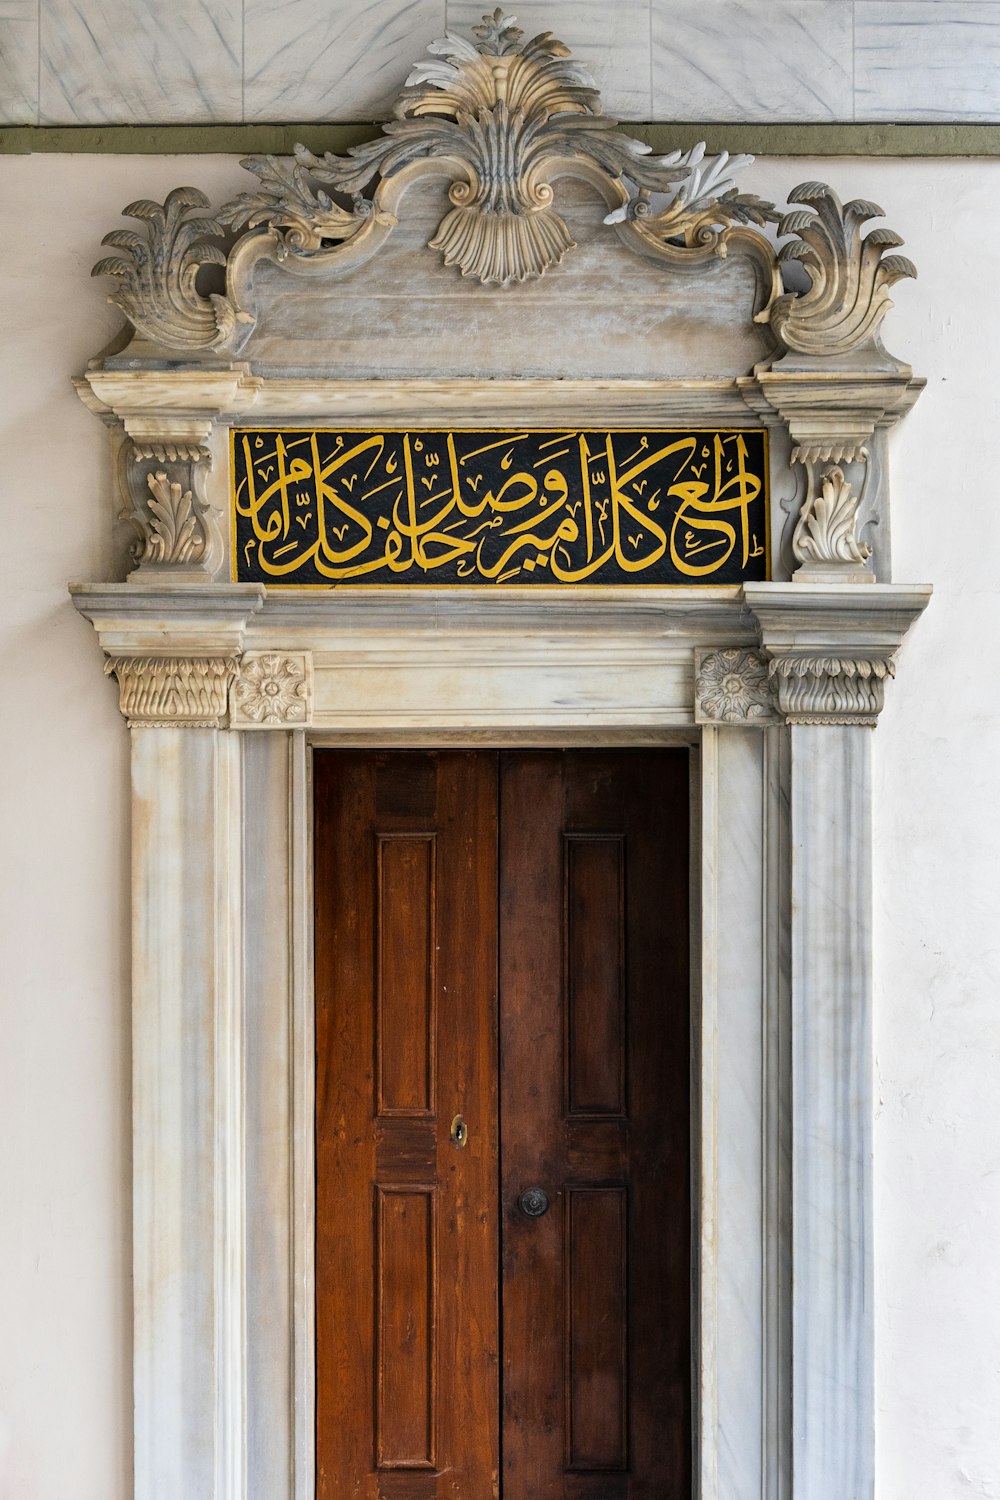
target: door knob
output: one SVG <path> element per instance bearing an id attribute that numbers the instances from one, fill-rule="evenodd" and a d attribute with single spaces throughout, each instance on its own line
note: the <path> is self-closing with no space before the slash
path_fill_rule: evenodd
<path id="1" fill-rule="evenodd" d="M 528 1217 L 539 1217 L 545 1213 L 549 1206 L 549 1200 L 545 1191 L 537 1186 L 525 1190 L 519 1195 L 518 1203 L 521 1210 Z"/>

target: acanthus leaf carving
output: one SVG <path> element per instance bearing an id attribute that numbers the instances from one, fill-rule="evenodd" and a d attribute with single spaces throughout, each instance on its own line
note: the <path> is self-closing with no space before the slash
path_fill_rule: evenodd
<path id="1" fill-rule="evenodd" d="M 163 204 L 144 199 L 127 204 L 122 214 L 144 224 L 145 234 L 123 229 L 112 230 L 101 242 L 123 253 L 101 259 L 91 273 L 113 277 L 117 288 L 107 299 L 124 313 L 138 334 L 158 346 L 187 351 L 220 349 L 234 342 L 240 326 L 253 323 L 249 314 L 240 311 L 220 292 L 201 294 L 196 281 L 203 266 L 226 267 L 227 255 L 219 241 L 225 230 L 218 217 L 201 216 L 191 211 L 210 207 L 208 198 L 194 187 L 181 187 L 169 192 Z"/>
<path id="2" fill-rule="evenodd" d="M 220 219 L 235 226 L 269 225 L 278 238 L 278 256 L 330 254 L 366 227 L 395 223 L 390 201 L 393 179 L 425 158 L 445 158 L 460 174 L 449 191 L 452 206 L 428 244 L 465 275 L 500 287 L 538 276 L 560 262 L 573 243 L 567 224 L 554 207 L 549 168 L 570 159 L 581 176 L 599 176 L 618 203 L 605 222 L 629 227 L 641 224 L 641 236 L 667 258 L 703 257 L 720 248 L 729 227 L 778 217 L 770 203 L 735 191 L 734 179 L 753 159 L 725 154 L 705 160 L 705 144 L 654 158 L 646 144 L 623 134 L 603 112 L 595 84 L 564 44 L 545 31 L 526 42 L 512 17 L 499 8 L 475 29 L 475 44 L 451 33 L 429 46 L 430 58 L 414 67 L 381 138 L 352 148 L 344 158 L 328 153 L 321 160 L 299 145 L 291 162 L 272 157 L 246 159 L 242 164 L 262 180 L 259 192 L 243 194 L 221 210 Z M 650 202 L 653 194 L 667 196 L 667 207 L 654 213 Z M 338 205 L 331 192 L 351 201 L 350 209 Z"/>
<path id="3" fill-rule="evenodd" d="M 121 712 L 131 727 L 220 727 L 225 723 L 229 685 L 235 673 L 237 658 L 233 656 L 140 656 L 115 655 L 107 657 L 104 667 L 105 675 L 114 675 L 118 681 Z"/>
<path id="4" fill-rule="evenodd" d="M 857 582 L 860 577 L 875 579 L 871 573 L 857 574 L 856 570 L 862 569 L 872 554 L 872 548 L 858 537 L 858 510 L 860 501 L 842 468 L 834 464 L 822 474 L 818 490 L 807 495 L 792 536 L 792 550 L 796 560 L 805 570 L 842 571 L 845 567 L 852 570 L 852 579 Z M 809 462 L 810 475 L 814 466 Z"/>
<path id="5" fill-rule="evenodd" d="M 807 725 L 847 725 L 873 728 L 884 705 L 885 681 L 896 674 L 892 655 L 861 657 L 837 657 L 807 654 L 787 654 L 771 661 L 768 669 L 775 684 L 779 708 L 787 723 Z"/>
<path id="6" fill-rule="evenodd" d="M 224 551 L 219 517 L 204 493 L 211 462 L 211 450 L 200 444 L 126 441 L 123 451 L 123 486 L 129 502 L 119 519 L 135 527 L 136 537 L 131 549 L 136 570 L 129 578 L 140 581 L 169 574 L 176 581 L 198 581 L 214 578 L 222 562 Z"/>
<path id="7" fill-rule="evenodd" d="M 907 257 L 884 253 L 904 243 L 894 231 L 880 226 L 862 237 L 862 226 L 870 219 L 884 215 L 879 205 L 860 199 L 843 204 L 832 188 L 822 182 L 805 182 L 790 193 L 789 202 L 808 206 L 791 208 L 779 221 L 778 237 L 795 236 L 778 251 L 779 267 L 794 261 L 802 265 L 810 284 L 807 291 L 785 291 L 774 299 L 765 313 L 781 345 L 797 354 L 823 358 L 849 354 L 863 347 L 879 348 L 879 327 L 892 304 L 888 289 L 902 278 L 916 278 L 916 268 Z"/>
<path id="8" fill-rule="evenodd" d="M 894 282 L 917 274 L 891 229 L 860 230 L 881 209 L 863 199 L 842 203 L 830 187 L 814 181 L 799 185 L 784 216 L 768 201 L 736 186 L 752 156 L 706 153 L 705 144 L 657 156 L 605 114 L 594 82 L 564 44 L 547 31 L 527 40 L 513 18 L 498 7 L 468 40 L 449 32 L 412 71 L 380 136 L 339 155 L 318 156 L 299 144 L 291 157 L 252 156 L 242 162 L 260 184 L 207 215 L 208 201 L 196 188 L 178 188 L 161 204 L 139 199 L 123 211 L 142 222 L 146 233 L 115 229 L 104 241 L 119 252 L 94 267 L 117 282 L 112 298 L 142 339 L 157 348 L 192 353 L 239 353 L 254 329 L 253 267 L 262 258 L 346 271 L 377 251 L 398 222 L 405 189 L 415 177 L 428 172 L 450 176 L 450 206 L 428 242 L 451 267 L 485 285 L 507 286 L 540 276 L 561 262 L 574 243 L 569 226 L 555 205 L 554 179 L 569 174 L 594 186 L 607 203 L 605 221 L 630 248 L 669 265 L 690 266 L 735 254 L 749 258 L 759 275 L 754 321 L 769 326 L 786 369 L 852 356 L 851 367 L 903 368 L 882 350 L 878 335 Z M 203 271 L 225 270 L 225 290 L 205 288 Z M 773 222 L 789 241 L 777 253 L 763 229 Z M 788 271 L 794 265 L 809 288 L 797 289 Z"/>

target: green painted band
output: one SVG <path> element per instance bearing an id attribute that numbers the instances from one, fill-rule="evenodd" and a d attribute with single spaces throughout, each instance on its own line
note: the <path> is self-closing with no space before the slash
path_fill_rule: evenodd
<path id="1" fill-rule="evenodd" d="M 873 123 L 785 124 L 661 122 L 622 122 L 622 130 L 650 144 L 654 151 L 665 152 L 705 140 L 710 151 L 747 152 L 760 155 L 793 156 L 1000 157 L 1000 124 L 881 124 Z M 312 123 L 286 124 L 214 124 L 62 126 L 0 125 L 0 154 L 65 153 L 110 154 L 289 154 L 298 141 L 315 151 L 341 153 L 378 135 L 380 126 L 369 123 Z"/>

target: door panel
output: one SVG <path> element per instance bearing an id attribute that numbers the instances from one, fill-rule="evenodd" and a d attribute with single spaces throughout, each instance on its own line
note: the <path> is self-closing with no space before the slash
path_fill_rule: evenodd
<path id="1" fill-rule="evenodd" d="M 576 752 L 320 753 L 316 755 L 317 1195 L 317 1493 L 320 1500 L 492 1500 L 502 1480 L 503 1500 L 676 1500 L 690 1495 L 690 1241 L 688 1045 L 687 756 L 679 751 Z M 549 1198 L 544 1213 L 525 1212 L 518 1199 L 534 1187 Z M 457 1116 L 468 1130 L 462 1145 L 451 1137 Z"/>
<path id="2" fill-rule="evenodd" d="M 688 1034 L 688 804 L 686 755 L 677 751 L 507 754 L 501 757 L 500 888 L 503 1403 L 504 1500 L 610 1500 L 613 1496 L 677 1500 L 690 1495 L 690 1240 Z M 529 1186 L 547 1192 L 550 1208 L 538 1219 L 523 1213 L 518 1197 Z"/>
<path id="3" fill-rule="evenodd" d="M 491 1498 L 497 1485 L 498 1405 L 496 1022 L 496 758 L 464 753 L 379 755 L 339 753 L 316 755 L 317 1335 L 317 1494 L 320 1500 L 426 1500 L 430 1497 Z M 457 1115 L 467 1122 L 466 1144 L 452 1144 L 451 1125 Z"/>

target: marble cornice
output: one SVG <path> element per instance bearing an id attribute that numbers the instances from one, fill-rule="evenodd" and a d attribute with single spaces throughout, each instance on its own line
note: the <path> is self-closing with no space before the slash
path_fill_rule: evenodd
<path id="1" fill-rule="evenodd" d="M 929 586 L 825 584 L 813 585 L 796 582 L 788 584 L 745 584 L 744 597 L 760 628 L 760 636 L 779 711 L 786 723 L 874 726 L 883 705 L 886 681 L 895 675 L 895 657 L 909 629 L 928 604 L 932 592 Z"/>

